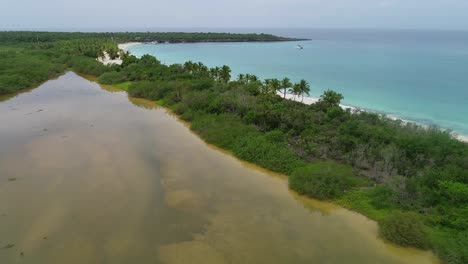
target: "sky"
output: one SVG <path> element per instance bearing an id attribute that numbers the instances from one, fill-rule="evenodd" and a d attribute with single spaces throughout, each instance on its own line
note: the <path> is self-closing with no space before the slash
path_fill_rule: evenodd
<path id="1" fill-rule="evenodd" d="M 120 0 L 0 0 L 0 30 L 31 29 L 102 29 L 187 28 L 197 27 L 214 28 L 286 28 L 290 27 L 309 28 L 379 28 L 402 29 L 445 29 L 468 30 L 468 0 L 234 0 Z"/>

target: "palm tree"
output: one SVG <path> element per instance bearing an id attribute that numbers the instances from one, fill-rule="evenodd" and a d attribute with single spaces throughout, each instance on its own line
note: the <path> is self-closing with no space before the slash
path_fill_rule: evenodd
<path id="1" fill-rule="evenodd" d="M 295 83 L 289 90 L 290 93 L 293 94 L 293 100 L 295 100 L 297 95 L 301 94 L 300 93 L 300 87 L 298 83 Z"/>
<path id="2" fill-rule="evenodd" d="M 229 81 L 231 77 L 230 72 L 231 74 L 231 70 L 229 66 L 223 65 L 220 71 L 220 79 L 222 79 L 225 83 L 229 82 Z"/>
<path id="3" fill-rule="evenodd" d="M 249 83 L 250 81 L 251 76 L 250 78 L 251 75 L 247 73 L 248 74 L 245 74 L 244 78 L 246 83 Z"/>
<path id="4" fill-rule="evenodd" d="M 194 69 L 194 65 L 192 61 L 187 61 L 186 63 L 185 61 L 184 68 L 185 69 L 190 73 L 192 73 Z"/>
<path id="5" fill-rule="evenodd" d="M 219 80 L 220 76 L 220 69 L 219 67 L 215 67 L 210 69 L 210 73 L 211 77 L 217 81 Z"/>
<path id="6" fill-rule="evenodd" d="M 281 87 L 283 90 L 283 98 L 285 98 L 286 97 L 286 93 L 288 89 L 292 86 L 292 83 L 291 83 L 289 78 L 285 77 L 287 78 L 284 78 L 281 82 Z"/>
<path id="7" fill-rule="evenodd" d="M 271 83 L 271 79 L 265 79 L 263 85 L 261 85 L 261 92 L 264 94 L 268 94 L 268 93 L 270 89 Z"/>
<path id="8" fill-rule="evenodd" d="M 257 82 L 259 80 L 257 76 L 255 75 L 253 75 L 249 74 L 247 80 L 248 78 L 249 82 Z"/>
<path id="9" fill-rule="evenodd" d="M 244 74 L 240 74 L 239 73 L 238 78 L 237 80 L 242 83 L 246 83 L 245 82 L 246 79 Z"/>
<path id="10" fill-rule="evenodd" d="M 199 74 L 200 72 L 200 74 L 205 76 L 209 75 L 209 71 L 208 67 L 203 64 L 203 63 L 200 62 L 196 64 L 197 66 L 197 70 Z"/>
<path id="11" fill-rule="evenodd" d="M 281 82 L 281 81 L 275 78 L 271 80 L 270 87 L 270 94 L 274 95 L 275 94 L 282 89 Z"/>
<path id="12" fill-rule="evenodd" d="M 265 79 L 264 83 L 262 86 L 262 93 L 268 95 L 272 95 L 276 94 L 277 91 L 281 89 L 281 82 L 277 79 Z"/>
<path id="13" fill-rule="evenodd" d="M 299 83 L 299 94 L 303 95 L 302 96 L 302 101 L 300 102 L 303 102 L 304 96 L 304 94 L 310 95 L 310 86 L 307 81 L 306 82 L 303 78 Z"/>

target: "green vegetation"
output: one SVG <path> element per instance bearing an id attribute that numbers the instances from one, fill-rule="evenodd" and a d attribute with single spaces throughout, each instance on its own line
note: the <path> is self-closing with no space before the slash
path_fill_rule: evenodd
<path id="1" fill-rule="evenodd" d="M 118 50 L 117 44 L 109 40 L 92 38 L 85 40 L 73 40 L 59 41 L 51 43 L 43 42 L 29 42 L 4 45 L 10 39 L 2 37 L 5 35 L 9 36 L 11 33 L 0 32 L 0 94 L 7 94 L 38 85 L 47 80 L 58 76 L 63 73 L 66 69 L 71 68 L 77 72 L 98 76 L 111 69 L 96 61 L 96 58 L 103 55 L 105 51 L 110 54 Z"/>
<path id="2" fill-rule="evenodd" d="M 18 90 L 36 86 L 49 79 L 57 76 L 63 72 L 65 68 L 58 54 L 51 53 L 46 51 L 13 47 L 4 47 L 0 46 L 0 94 L 4 94 L 16 92 Z"/>
<path id="3" fill-rule="evenodd" d="M 223 33 L 204 33 L 164 32 L 125 32 L 92 33 L 70 32 L 42 32 L 20 31 L 9 31 L 7 32 L 0 32 L 0 44 L 35 43 L 51 43 L 66 40 L 77 40 L 102 39 L 112 40 L 119 43 L 136 41 L 139 42 L 154 42 L 152 41 L 176 43 L 185 42 L 230 42 L 234 41 L 239 42 L 266 41 L 291 41 L 300 39 L 287 38 L 276 36 L 269 34 L 245 34 Z"/>
<path id="4" fill-rule="evenodd" d="M 301 194 L 305 194 L 320 199 L 327 199 L 338 198 L 348 191 L 360 185 L 360 180 L 351 166 L 347 165 L 338 164 L 332 161 L 328 161 L 324 162 L 319 162 L 294 170 L 289 179 L 289 186 L 294 190 Z"/>
<path id="5" fill-rule="evenodd" d="M 344 96 L 333 91 L 326 91 L 316 104 L 307 105 L 291 100 L 284 100 L 285 91 L 290 91 L 298 101 L 311 90 L 309 84 L 303 80 L 293 85 L 289 79 L 272 79 L 263 81 L 251 74 L 242 74 L 234 81 L 228 66 L 209 68 L 201 63 L 188 62 L 182 65 L 163 65 L 156 58 L 147 55 L 137 58 L 128 54 L 121 54 L 124 63 L 120 66 L 104 66 L 95 60 L 105 52 L 116 54 L 116 41 L 145 40 L 173 36 L 172 41 L 187 41 L 189 35 L 193 41 L 207 41 L 215 35 L 189 34 L 170 33 L 159 35 L 155 33 L 55 33 L 9 32 L 0 34 L 0 46 L 0 93 L 6 93 L 37 84 L 59 74 L 68 68 L 80 73 L 94 75 L 102 84 L 111 84 L 128 91 L 129 95 L 153 100 L 171 109 L 190 124 L 192 129 L 208 142 L 231 152 L 238 157 L 274 171 L 290 175 L 290 187 L 299 192 L 320 199 L 329 199 L 366 215 L 379 222 L 380 233 L 385 239 L 402 245 L 433 249 L 447 263 L 468 263 L 468 144 L 454 140 L 448 132 L 392 120 L 377 114 L 344 110 L 339 105 Z M 230 36 L 220 39 L 224 41 L 234 36 Z"/>
<path id="6" fill-rule="evenodd" d="M 9 31 L 0 33 L 0 95 L 12 93 L 22 89 L 36 86 L 49 79 L 56 77 L 69 68 L 81 73 L 98 76 L 110 70 L 94 59 L 104 56 L 105 51 L 112 59 L 127 56 L 118 50 L 117 43 L 136 41 L 145 42 L 168 42 L 172 43 L 189 42 L 265 41 L 281 41 L 296 40 L 267 34 L 242 34 L 220 33 L 152 33 L 148 32 L 136 33 L 85 33 L 47 32 Z M 107 84 L 113 84 L 122 79 L 114 73 L 102 77 L 101 82 Z M 230 68 L 218 69 L 220 75 L 216 78 L 228 81 L 230 77 L 229 72 Z"/>
<path id="7" fill-rule="evenodd" d="M 425 232 L 425 227 L 417 214 L 413 212 L 408 212 L 404 213 L 400 212 L 396 212 L 391 215 L 380 222 L 380 231 L 381 235 L 390 241 L 404 246 L 411 246 L 421 248 L 427 248 L 427 240 Z"/>

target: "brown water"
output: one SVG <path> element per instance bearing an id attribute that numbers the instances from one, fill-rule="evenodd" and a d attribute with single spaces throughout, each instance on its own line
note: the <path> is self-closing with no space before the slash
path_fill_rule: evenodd
<path id="1" fill-rule="evenodd" d="M 113 263 L 360 263 L 438 263 L 430 252 L 399 248 L 378 240 L 376 224 L 362 216 L 336 206 L 296 196 L 288 190 L 284 177 L 267 173 L 208 146 L 172 115 L 144 100 L 129 99 L 125 93 L 105 90 L 98 85 L 70 72 L 58 79 L 48 82 L 36 89 L 0 103 L 0 263 Z"/>

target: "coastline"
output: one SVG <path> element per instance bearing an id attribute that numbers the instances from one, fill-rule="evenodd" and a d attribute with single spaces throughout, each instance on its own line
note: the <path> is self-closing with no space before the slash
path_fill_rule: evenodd
<path id="1" fill-rule="evenodd" d="M 319 97 L 298 97 L 296 100 L 292 94 L 287 93 L 285 99 L 301 102 L 308 105 L 313 104 L 319 101 Z M 121 65 L 123 61 L 119 58 L 111 60 L 105 51 L 105 58 L 98 58 L 97 60 L 106 65 L 110 65 L 114 64 Z M 119 49 L 125 52 L 129 52 L 129 48 L 133 46 L 143 44 L 147 44 L 144 42 L 128 42 L 124 43 L 117 44 Z M 419 125 L 423 127 L 428 127 L 426 125 L 409 120 L 398 118 L 400 117 L 389 115 L 384 113 L 380 113 L 384 116 L 392 120 L 399 120 L 406 124 L 407 123 L 413 123 Z M 450 132 L 451 136 L 455 139 L 462 142 L 468 143 L 468 135 L 462 135 L 455 132 Z M 353 112 L 370 111 L 355 106 L 351 106 L 342 104 L 339 106 L 345 110 L 349 110 Z M 284 94 L 281 92 L 276 92 L 279 96 L 283 97 Z M 444 130 L 442 127 L 438 129 Z"/>
<path id="2" fill-rule="evenodd" d="M 308 105 L 313 104 L 319 101 L 319 98 L 315 97 L 307 97 L 305 95 L 302 102 L 302 97 L 298 96 L 295 100 L 293 95 L 288 93 L 287 93 L 285 99 L 294 101 L 301 102 Z M 399 118 L 399 117 L 386 114 L 382 113 L 381 115 L 385 116 L 385 117 L 395 121 L 399 120 L 405 124 L 408 123 L 413 123 L 426 128 L 429 126 L 422 124 L 413 121 Z M 345 105 L 340 103 L 340 107 L 345 110 L 351 110 L 349 111 L 354 112 L 369 111 L 358 107 Z M 450 133 L 453 138 L 462 142 L 468 143 L 468 135 L 462 135 L 455 132 Z M 281 92 L 277 92 L 277 96 L 278 95 L 282 97 L 285 95 Z M 438 129 L 444 131 L 443 127 Z"/>
<path id="3" fill-rule="evenodd" d="M 138 45 L 141 44 L 145 44 L 142 42 L 128 42 L 124 43 L 118 44 L 118 48 L 126 52 L 128 52 L 128 49 L 132 46 Z"/>
<path id="4" fill-rule="evenodd" d="M 241 152 L 232 152 L 240 158 L 252 162 L 273 170 L 278 170 L 278 166 L 275 164 L 281 163 L 294 164 L 294 159 L 292 163 L 287 158 L 282 158 L 282 155 L 278 155 L 279 159 L 274 156 L 271 158 L 264 153 L 283 153 L 287 152 L 282 150 L 289 146 L 283 144 L 282 147 L 284 148 L 273 148 L 274 144 L 270 144 L 273 140 L 282 139 L 273 134 L 269 135 L 265 134 L 260 134 L 256 133 L 257 131 L 252 130 L 253 135 L 249 140 L 250 142 L 243 140 L 250 134 L 244 132 L 250 130 L 243 130 L 239 129 L 240 132 L 236 134 L 232 132 L 232 137 L 230 132 L 235 130 L 234 128 L 240 127 L 243 125 L 249 126 L 248 122 L 229 122 L 228 117 L 224 119 L 222 115 L 219 119 L 215 114 L 208 113 L 206 117 L 206 121 L 194 115 L 193 116 L 187 115 L 191 113 L 187 111 L 181 111 L 180 114 L 181 118 L 186 118 L 186 120 L 192 121 L 196 118 L 190 119 L 192 117 L 196 117 L 199 125 L 201 122 L 201 124 L 196 131 L 196 125 L 194 129 L 201 137 L 203 136 L 208 142 L 212 142 L 212 144 L 219 143 L 219 146 L 223 146 L 226 150 L 233 149 L 233 150 L 246 148 L 250 153 L 249 157 L 245 155 L 243 156 Z M 427 165 L 432 165 L 429 169 L 433 169 L 435 173 L 428 176 L 439 175 L 443 173 L 448 175 L 452 175 L 452 168 L 451 164 L 453 164 L 453 167 L 458 168 L 460 163 L 461 170 L 463 170 L 464 152 L 459 151 L 454 147 L 459 147 L 461 150 L 465 149 L 468 145 L 464 143 L 460 143 L 453 137 L 448 141 L 449 132 L 445 132 L 445 135 L 443 135 L 442 141 L 437 141 L 438 138 L 434 136 L 432 142 L 427 140 L 423 142 L 422 156 L 427 152 L 430 159 Z M 362 185 L 365 187 L 357 189 L 356 193 L 352 192 L 347 193 L 351 195 L 346 196 L 346 199 L 339 200 L 337 201 L 345 207 L 357 212 L 361 213 L 377 220 L 381 220 L 390 215 L 395 211 L 400 209 L 405 211 L 409 208 L 414 208 L 412 207 L 407 207 L 401 206 L 393 202 L 390 206 L 383 206 L 384 210 L 379 207 L 374 208 L 374 201 L 377 202 L 386 201 L 378 199 L 381 197 L 376 197 L 366 191 L 373 191 L 373 188 L 379 186 L 376 184 L 373 186 Z M 454 222 L 452 226 L 452 218 L 445 218 L 447 214 L 444 215 L 443 211 L 440 213 L 437 211 L 434 212 L 434 217 L 438 217 L 435 219 L 444 219 L 448 225 L 438 224 L 440 222 L 430 221 L 435 218 L 428 218 L 433 216 L 429 210 L 427 214 L 423 213 L 426 207 L 419 206 L 414 210 L 413 210 L 416 214 L 420 214 L 421 218 L 426 219 L 426 215 L 428 215 L 427 222 L 429 226 L 428 229 L 433 230 L 436 237 L 435 238 L 431 237 L 431 239 L 435 239 L 434 245 L 436 246 L 435 250 L 442 255 L 446 254 L 444 250 L 448 248 L 444 245 L 448 245 L 450 252 L 456 252 L 452 254 L 459 254 L 458 251 L 463 253 L 463 249 L 453 248 L 452 250 L 451 246 L 455 245 L 459 245 L 460 242 L 463 242 L 462 237 L 456 235 L 459 231 L 458 226 L 458 222 Z M 409 143 L 407 144 L 400 144 L 402 145 L 401 149 L 404 151 L 399 151 L 399 149 L 394 150 L 395 149 L 388 149 L 394 153 L 395 160 L 402 156 L 403 158 L 399 160 L 407 161 L 415 160 L 417 162 L 405 162 L 409 164 L 409 163 L 418 164 L 418 161 L 422 159 L 415 155 L 411 156 L 414 153 L 419 153 L 421 145 L 416 143 L 420 143 L 419 139 L 424 139 L 424 129 L 427 129 L 427 131 L 431 131 L 430 126 L 425 126 L 418 124 L 419 128 L 412 128 L 408 129 L 409 131 L 422 132 L 419 138 L 416 132 L 416 137 L 412 137 L 410 132 L 405 134 L 407 135 L 403 135 L 403 143 Z M 333 132 L 338 130 L 331 130 L 334 128 L 340 129 L 339 124 L 335 122 L 336 126 L 330 128 L 327 123 L 322 123 L 323 118 L 312 119 L 315 117 L 311 116 L 305 115 L 305 118 L 300 116 L 298 117 L 290 115 L 293 117 L 287 119 L 292 120 L 297 120 L 297 123 L 300 127 L 301 123 L 307 122 L 310 116 L 310 120 L 317 120 L 318 122 L 313 123 L 311 122 L 309 127 L 314 128 L 315 124 L 324 124 L 324 128 L 319 137 L 314 134 L 308 135 L 308 137 L 304 137 L 304 141 L 296 141 L 299 150 L 304 149 L 300 145 L 304 145 L 303 142 L 310 142 L 317 143 L 316 146 L 322 146 L 322 142 L 327 142 L 327 138 L 341 140 L 340 138 L 334 137 Z M 98 76 L 102 75 L 102 72 L 109 72 L 116 71 L 114 72 L 125 71 L 128 69 L 127 73 L 131 73 L 132 68 L 129 68 L 137 65 L 129 65 L 130 67 L 126 68 L 124 64 L 122 67 L 106 67 L 104 66 L 94 58 L 87 58 L 83 61 L 88 65 L 96 66 L 97 70 L 88 69 L 92 67 L 77 67 L 72 69 L 79 71 L 85 72 L 89 74 L 95 74 L 92 76 Z M 316 97 L 304 97 L 304 104 L 298 104 L 291 102 L 289 103 L 294 105 L 293 107 L 299 109 L 297 113 L 301 114 L 301 112 L 312 112 L 318 109 L 314 109 L 316 107 L 308 106 L 307 105 L 317 101 L 319 99 Z M 162 105 L 166 105 L 167 108 L 171 107 L 173 109 L 178 110 L 180 109 L 177 101 L 172 99 L 170 95 L 163 97 L 153 97 L 142 95 L 148 98 Z M 379 127 L 371 125 L 367 127 L 359 127 L 349 126 L 348 129 L 349 133 L 344 134 L 349 135 L 357 134 L 366 135 L 368 132 L 379 131 Z M 366 146 L 369 145 L 368 142 L 377 142 L 373 144 L 377 147 L 372 148 L 376 151 L 369 152 L 370 161 L 375 161 L 371 155 L 374 153 L 378 153 L 382 150 L 381 145 L 377 143 L 383 141 L 379 140 L 383 137 L 371 137 L 371 139 L 377 139 L 375 140 L 368 140 L 368 138 L 364 138 L 357 141 L 358 143 Z M 208 133 L 203 133 L 207 130 L 206 128 L 210 129 L 214 133 L 209 132 L 212 134 L 216 133 L 217 135 L 221 135 L 219 138 L 223 140 L 242 139 L 237 141 L 241 143 L 233 146 L 226 145 L 222 145 L 222 141 L 217 142 L 216 140 L 210 139 L 210 134 Z M 130 78 L 125 78 L 120 79 L 116 78 L 111 78 L 116 81 L 116 86 L 123 90 L 125 90 L 132 81 L 149 79 L 151 78 Z M 349 115 L 349 119 L 363 120 L 366 116 L 359 117 L 360 113 L 373 112 L 372 108 L 367 108 L 362 109 L 358 107 L 354 107 L 356 113 L 355 117 Z M 390 119 L 401 120 L 397 115 L 386 114 L 381 112 L 373 116 L 376 120 L 378 117 L 377 115 L 387 118 L 387 123 L 391 123 Z M 444 200 L 447 197 L 441 197 L 441 208 L 448 207 L 447 211 L 452 210 L 456 212 L 460 207 L 457 208 L 456 205 L 452 206 Z M 437 189 L 433 190 L 431 185 L 426 184 L 421 186 L 428 186 L 428 193 L 423 193 L 422 198 L 426 197 L 426 195 L 434 195 L 435 198 L 439 196 Z M 329 141 L 332 142 L 338 142 L 341 144 L 331 144 L 323 143 L 323 146 L 331 146 L 330 150 L 331 149 L 341 149 L 341 146 L 345 146 L 346 142 L 341 143 L 341 141 Z M 285 105 L 283 113 L 289 114 L 288 112 L 292 113 L 287 107 L 286 101 L 276 98 L 276 102 L 278 102 L 278 105 Z M 405 127 L 405 123 L 410 122 L 409 127 L 414 123 L 416 127 L 417 121 L 396 121 L 395 124 L 398 123 Z M 253 113 L 258 112 L 256 104 L 259 100 L 255 100 L 251 105 L 250 109 Z M 222 94 L 223 90 L 219 89 L 212 89 L 212 91 L 206 91 L 209 92 L 220 91 L 217 95 L 226 96 L 230 96 L 227 94 Z M 424 164 L 420 166 L 414 165 L 416 173 L 419 167 L 423 170 L 425 170 L 429 168 Z M 257 157 L 266 157 L 274 162 L 266 163 Z M 430 150 L 447 150 L 436 156 L 431 153 L 435 152 Z M 171 87 L 169 88 L 175 89 L 186 86 L 181 81 L 181 85 Z M 457 153 L 462 153 L 456 157 L 460 157 L 461 162 L 458 162 L 458 159 L 452 158 L 452 154 L 457 156 Z M 148 85 L 148 90 L 159 88 L 157 84 L 152 87 Z M 206 97 L 199 101 L 209 102 L 212 100 L 205 100 L 207 99 L 211 99 L 210 97 Z M 256 139 L 262 139 L 267 138 L 264 140 L 264 144 L 260 145 L 256 144 L 258 142 L 262 143 L 262 141 Z M 411 170 L 413 166 L 411 164 L 407 166 L 403 163 L 403 168 L 409 167 Z M 64 66 L 70 67 L 79 63 L 73 64 L 64 64 Z M 227 112 L 231 109 L 220 109 L 222 110 L 217 112 Z M 158 65 L 163 69 L 159 72 L 165 72 L 164 69 L 165 65 Z M 377 159 L 377 161 L 384 160 L 389 160 L 384 155 L 383 159 Z M 236 118 L 243 115 L 236 112 L 235 115 Z M 300 101 L 303 99 L 301 97 L 297 98 L 296 96 L 296 101 Z M 162 77 L 166 76 L 171 77 L 170 73 L 164 73 L 166 74 Z M 211 123 L 213 125 L 207 126 L 202 123 Z M 419 199 L 419 194 L 417 193 L 413 196 Z M 256 120 L 267 120 L 263 117 L 261 117 Z M 136 89 L 130 89 L 130 93 L 136 91 Z M 301 164 L 298 163 L 296 168 L 300 168 Z M 290 101 L 292 99 L 292 95 L 288 95 Z M 263 126 L 267 128 L 263 131 L 267 131 L 271 130 L 267 127 Z M 153 53 L 157 56 L 160 56 L 159 51 L 158 53 Z M 442 162 L 435 162 L 432 160 L 439 160 Z M 226 117 L 230 116 L 231 113 L 227 113 Z M 346 152 L 343 151 L 342 153 L 338 153 L 341 158 L 341 154 Z M 248 148 L 247 148 L 245 143 L 249 143 Z M 265 151 L 260 147 L 265 146 Z M 306 161 L 311 163 L 316 160 Z M 425 176 L 425 171 L 423 171 L 422 176 Z M 111 48 L 115 49 L 115 43 Z M 189 113 L 185 116 L 181 115 L 185 113 Z M 322 113 L 319 113 L 318 117 L 322 116 Z M 402 201 L 405 202 L 406 195 Z M 404 159 L 405 156 L 409 157 L 408 159 Z M 396 137 L 394 137 L 386 137 L 392 139 Z M 423 211 L 418 211 L 421 207 Z M 427 134 L 437 134 L 436 132 L 432 133 Z M 408 152 L 410 155 L 404 155 Z M 311 197 L 314 197 L 313 194 L 310 194 Z M 432 209 L 433 204 L 430 204 L 430 205 Z M 151 68 L 146 72 L 150 72 Z M 367 120 L 363 121 L 367 124 Z M 392 143 L 392 141 L 388 141 L 386 142 Z M 405 180 L 405 178 L 401 178 L 401 180 Z M 175 79 L 179 76 L 177 76 L 172 79 Z M 442 167 L 437 165 L 442 164 Z M 453 225 L 457 228 L 452 228 Z M 330 131 L 333 133 L 326 133 Z M 293 152 L 292 155 L 297 154 Z M 431 159 L 433 155 L 435 158 Z M 190 97 L 190 93 L 185 93 L 188 94 Z M 279 127 L 278 125 L 273 128 Z M 158 69 L 155 66 L 154 69 Z M 106 78 L 102 78 L 103 81 Z M 127 81 L 124 83 L 121 81 Z M 137 93 L 136 96 L 140 96 Z M 218 97 L 222 99 L 224 97 Z M 344 107 L 341 104 L 340 107 Z M 406 115 L 400 115 L 403 117 Z M 424 123 L 424 120 L 420 121 Z M 194 121 L 193 124 L 197 124 Z M 378 121 L 373 123 L 379 123 Z M 417 144 L 413 145 L 413 142 Z M 230 95 L 232 98 L 232 93 Z M 383 154 L 388 154 L 384 152 Z M 393 206 L 396 204 L 395 208 Z M 225 122 L 226 119 L 228 122 Z M 201 116 L 204 118 L 205 116 Z M 387 149 L 383 149 L 384 151 Z M 187 99 L 191 100 L 190 98 Z M 191 110 L 190 108 L 187 109 Z M 420 201 L 424 202 L 423 200 Z"/>
<path id="5" fill-rule="evenodd" d="M 97 58 L 97 60 L 105 65 L 121 65 L 123 62 L 121 58 L 111 59 L 108 53 L 104 51 L 104 57 L 101 57 Z M 124 43 L 118 44 L 119 51 L 120 50 L 121 50 L 125 52 L 128 52 L 128 49 L 132 46 L 142 44 L 142 42 L 127 42 L 129 43 Z"/>

